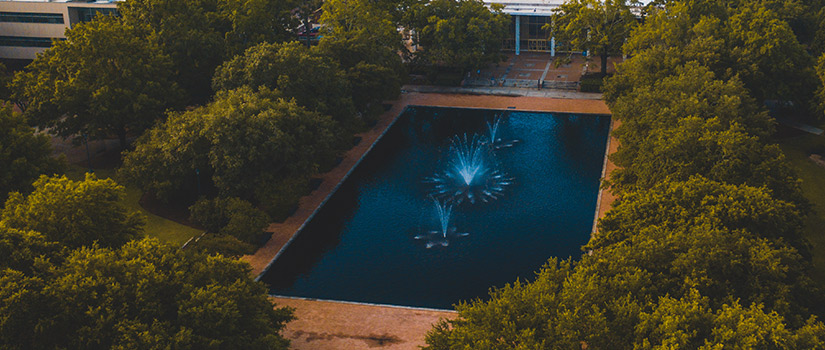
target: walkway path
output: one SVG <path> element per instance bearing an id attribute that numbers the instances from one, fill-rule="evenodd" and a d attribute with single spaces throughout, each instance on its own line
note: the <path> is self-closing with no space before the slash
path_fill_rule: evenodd
<path id="1" fill-rule="evenodd" d="M 586 93 L 570 90 L 540 89 L 535 88 L 503 87 L 457 87 L 435 86 L 408 85 L 403 88 L 408 92 L 433 93 L 456 94 L 489 95 L 515 97 L 535 97 L 561 99 L 596 100 L 601 100 L 602 96 L 600 93 Z"/>
<path id="2" fill-rule="evenodd" d="M 373 348 L 383 350 L 413 350 L 425 345 L 424 336 L 434 323 L 443 318 L 453 318 L 458 314 L 453 311 L 381 306 L 331 301 L 323 301 L 291 298 L 271 297 L 280 306 L 289 306 L 295 308 L 296 320 L 288 323 L 282 335 L 291 340 L 291 350 L 349 350 Z"/>

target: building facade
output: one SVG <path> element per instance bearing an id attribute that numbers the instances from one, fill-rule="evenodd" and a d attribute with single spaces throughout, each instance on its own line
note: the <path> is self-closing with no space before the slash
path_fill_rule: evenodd
<path id="1" fill-rule="evenodd" d="M 542 27 L 550 23 L 554 10 L 564 3 L 564 0 L 483 0 L 488 4 L 500 4 L 504 6 L 503 12 L 511 16 L 510 37 L 506 39 L 503 46 L 505 50 L 514 51 L 517 56 L 522 52 L 546 52 L 555 55 L 556 42 L 554 38 L 550 37 L 550 33 Z"/>
<path id="2" fill-rule="evenodd" d="M 98 13 L 111 14 L 116 12 L 116 1 L 111 0 L 89 1 L 38 1 L 0 0 L 0 59 L 11 60 L 30 60 L 35 58 L 38 53 L 43 51 L 52 45 L 52 40 L 65 40 L 65 30 L 76 24 L 89 21 Z"/>

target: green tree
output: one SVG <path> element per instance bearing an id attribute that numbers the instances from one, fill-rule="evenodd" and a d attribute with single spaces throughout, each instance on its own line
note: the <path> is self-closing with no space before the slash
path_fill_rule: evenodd
<path id="1" fill-rule="evenodd" d="M 280 42 L 291 41 L 296 36 L 293 32 L 297 26 L 297 22 L 291 12 L 295 7 L 295 1 L 291 0 L 227 0 L 232 10 L 232 30 L 226 34 L 228 50 L 227 58 L 242 53 L 248 48 L 264 42 Z"/>
<path id="2" fill-rule="evenodd" d="M 639 85 L 631 92 L 610 103 L 610 107 L 614 117 L 622 122 L 615 134 L 627 148 L 638 149 L 637 145 L 655 131 L 671 127 L 680 120 L 691 116 L 703 118 L 718 118 L 723 125 L 739 124 L 749 133 L 763 138 L 769 136 L 774 130 L 774 122 L 763 108 L 749 95 L 748 91 L 736 77 L 726 81 L 719 80 L 711 70 L 695 61 L 692 61 L 683 66 L 676 67 L 672 74 L 661 78 L 651 85 Z"/>
<path id="3" fill-rule="evenodd" d="M 35 130 L 29 126 L 23 116 L 13 112 L 10 105 L 0 101 L 0 153 L 0 200 L 5 201 L 8 192 L 19 191 L 27 194 L 32 189 L 31 185 L 39 176 L 44 174 L 51 175 L 63 172 L 66 167 L 65 160 L 52 158 L 51 153 L 52 151 L 48 136 L 41 134 L 35 134 Z"/>
<path id="4" fill-rule="evenodd" d="M 348 81 L 344 73 L 332 59 L 317 54 L 296 42 L 284 44 L 263 43 L 250 48 L 243 55 L 237 56 L 217 69 L 213 82 L 214 90 L 232 90 L 246 85 L 254 89 L 261 87 L 277 90 L 284 98 L 294 98 L 297 104 L 324 115 L 332 116 L 342 127 L 353 129 L 355 111 L 349 93 Z"/>
<path id="5" fill-rule="evenodd" d="M 215 233 L 232 236 L 246 243 L 258 243 L 265 229 L 271 220 L 265 213 L 254 207 L 251 203 L 236 197 L 227 198 L 201 199 L 190 208 L 191 219 L 201 225 L 209 231 Z"/>
<path id="6" fill-rule="evenodd" d="M 289 182 L 293 179 L 307 179 L 317 170 L 319 165 L 334 159 L 336 134 L 333 121 L 329 118 L 307 110 L 267 90 L 253 92 L 250 87 L 220 92 L 211 104 L 183 113 L 172 113 L 166 122 L 153 128 L 137 142 L 135 150 L 124 154 L 124 164 L 120 172 L 127 181 L 146 191 L 152 191 L 162 199 L 183 193 L 191 197 L 195 195 L 198 171 L 205 189 L 213 185 L 222 196 L 256 199 L 262 204 L 269 205 L 275 199 L 267 189 Z"/>
<path id="7" fill-rule="evenodd" d="M 753 95 L 760 101 L 769 99 L 793 101 L 800 105 L 809 103 L 816 85 L 813 69 L 814 61 L 799 42 L 788 23 L 781 19 L 780 14 L 757 2 L 747 2 L 726 22 L 727 38 L 726 42 L 731 48 L 726 65 L 740 76 Z"/>
<path id="8" fill-rule="evenodd" d="M 77 249 L 61 264 L 38 276 L 26 276 L 10 269 L 0 273 L 0 310 L 4 311 L 0 319 L 0 346 L 6 349 L 43 349 L 52 348 L 116 349 L 157 348 L 193 349 L 287 349 L 289 342 L 278 334 L 285 323 L 292 319 L 292 310 L 285 308 L 275 308 L 268 297 L 266 286 L 249 278 L 249 266 L 234 259 L 189 253 L 151 239 L 131 242 L 118 249 L 93 247 Z"/>
<path id="9" fill-rule="evenodd" d="M 174 81 L 186 91 L 187 95 L 186 103 L 198 103 L 207 100 L 212 94 L 210 80 L 215 70 L 227 57 L 227 35 L 235 27 L 240 31 L 228 37 L 233 40 L 243 40 L 246 36 L 243 30 L 248 29 L 244 11 L 240 10 L 237 19 L 237 23 L 233 23 L 232 12 L 238 12 L 238 5 L 245 4 L 241 1 L 219 0 L 198 0 L 188 1 L 166 0 L 136 0 L 119 2 L 118 11 L 125 23 L 140 30 L 140 35 L 135 35 L 136 40 L 148 40 L 157 42 L 162 51 L 171 58 L 174 75 Z M 256 25 L 250 16 L 248 25 Z M 256 7 L 252 5 L 249 10 Z"/>
<path id="10" fill-rule="evenodd" d="M 53 335 L 49 334 L 43 334 L 41 330 L 51 324 L 48 318 L 54 316 L 54 300 L 43 294 L 43 289 L 46 283 L 43 278 L 28 276 L 20 271 L 5 268 L 0 270 L 0 345 L 5 349 L 13 350 L 46 349 L 50 347 L 36 344 Z"/>
<path id="11" fill-rule="evenodd" d="M 798 179 L 785 162 L 784 156 L 777 145 L 765 145 L 757 137 L 749 135 L 738 123 L 726 127 L 716 117 L 704 120 L 698 117 L 689 117 L 680 120 L 672 127 L 658 130 L 637 145 L 640 149 L 634 152 L 618 153 L 612 158 L 620 167 L 611 174 L 610 182 L 618 193 L 628 191 L 648 189 L 665 180 L 676 181 L 684 181 L 695 175 L 700 175 L 712 180 L 733 184 L 745 184 L 756 187 L 766 186 L 778 198 L 799 204 L 806 203 L 800 194 Z M 624 157 L 633 154 L 634 158 Z"/>
<path id="12" fill-rule="evenodd" d="M 737 302 L 722 307 L 714 312 L 707 304 L 707 300 L 694 291 L 691 295 L 677 300 L 670 297 L 661 298 L 654 310 L 640 314 L 640 323 L 636 330 L 638 349 L 689 348 L 706 350 L 724 348 L 795 349 L 805 348 L 809 349 L 820 348 L 824 346 L 825 331 L 822 324 L 812 319 L 796 331 L 788 328 L 785 319 L 774 312 L 765 312 L 761 305 L 742 306 Z"/>
<path id="13" fill-rule="evenodd" d="M 172 72 L 169 59 L 153 41 L 141 38 L 133 27 L 112 16 L 99 16 L 93 21 L 79 24 L 66 31 L 66 41 L 56 41 L 54 45 L 39 56 L 27 67 L 27 71 L 18 73 L 13 83 L 17 100 L 23 101 L 25 115 L 32 122 L 43 128 L 49 128 L 58 135 L 65 137 L 87 134 L 93 138 L 103 138 L 109 135 L 116 135 L 125 147 L 128 133 L 139 134 L 160 119 L 166 109 L 179 104 L 180 90 L 170 80 Z"/>
<path id="14" fill-rule="evenodd" d="M 34 192 L 26 196 L 16 192 L 11 193 L 2 211 L 2 224 L 12 228 L 41 232 L 50 241 L 54 241 L 70 247 L 88 246 L 96 243 L 106 247 L 117 247 L 141 234 L 144 219 L 139 213 L 127 211 L 119 202 L 125 194 L 125 189 L 110 179 L 100 180 L 88 173 L 84 181 L 72 181 L 64 176 L 51 178 L 44 176 L 34 182 Z"/>
<path id="15" fill-rule="evenodd" d="M 0 63 L 0 100 L 11 101 L 11 91 L 9 87 L 10 82 L 11 78 L 10 74 L 7 70 L 6 66 Z"/>
<path id="16" fill-rule="evenodd" d="M 557 13 L 553 16 L 552 33 L 560 42 L 569 43 L 570 47 L 588 50 L 601 57 L 601 75 L 607 75 L 607 56 L 621 54 L 622 45 L 629 36 L 631 31 L 636 25 L 636 18 L 630 10 L 630 5 L 627 0 L 568 0 L 556 10 Z M 630 3 L 636 2 L 631 0 Z"/>
<path id="17" fill-rule="evenodd" d="M 390 20 L 392 16 L 390 11 L 384 8 L 389 5 L 379 2 L 364 0 L 330 0 L 324 2 L 321 19 L 323 36 L 318 47 L 319 52 L 337 61 L 346 72 L 350 88 L 350 94 L 358 111 L 365 112 L 375 103 L 394 98 L 400 93 L 401 80 L 403 69 L 399 53 L 403 48 L 398 26 Z"/>
<path id="18" fill-rule="evenodd" d="M 45 262 L 52 258 L 58 258 L 60 254 L 60 248 L 57 243 L 48 241 L 41 233 L 35 231 L 14 229 L 9 227 L 4 223 L 0 223 L 0 270 L 11 269 L 27 273 L 31 273 L 32 269 L 36 262 Z"/>
<path id="19" fill-rule="evenodd" d="M 768 99 L 791 101 L 802 107 L 810 102 L 812 88 L 815 84 L 812 72 L 813 60 L 798 40 L 789 24 L 780 17 L 779 13 L 771 9 L 770 3 L 753 1 L 727 7 L 716 1 L 712 6 L 721 7 L 720 13 L 700 11 L 702 2 L 677 2 L 665 9 L 654 11 L 627 41 L 623 51 L 635 57 L 629 64 L 623 64 L 612 85 L 615 90 L 606 94 L 607 100 L 613 100 L 633 86 L 652 85 L 658 77 L 670 75 L 675 68 L 691 61 L 696 61 L 714 71 L 719 79 L 728 80 L 737 75 L 757 102 Z"/>
<path id="20" fill-rule="evenodd" d="M 818 59 L 818 64 L 816 68 L 817 74 L 820 80 L 821 84 L 817 92 L 817 96 L 819 100 L 820 106 L 820 111 L 825 111 L 825 53 Z"/>
<path id="21" fill-rule="evenodd" d="M 591 257 L 585 256 L 574 269 L 569 261 L 558 263 L 554 258 L 538 272 L 535 281 L 518 282 L 491 291 L 489 300 L 478 299 L 456 305 L 458 318 L 436 324 L 426 337 L 429 349 L 575 349 L 583 348 L 642 349 L 670 345 L 677 348 L 695 348 L 707 344 L 724 343 L 735 348 L 737 344 L 762 344 L 758 340 L 776 335 L 784 336 L 776 349 L 791 349 L 812 344 L 820 347 L 825 337 L 823 323 L 810 318 L 798 325 L 765 307 L 742 306 L 734 300 L 713 302 L 691 287 L 679 295 L 669 294 L 658 269 L 648 270 L 630 265 L 645 261 L 641 258 L 623 261 L 623 257 L 611 254 L 600 256 L 595 254 Z M 649 254 L 657 251 L 628 248 Z M 760 328 L 772 324 L 774 328 Z"/>
<path id="22" fill-rule="evenodd" d="M 187 245 L 187 249 L 194 249 L 207 254 L 220 254 L 224 256 L 237 258 L 246 255 L 253 254 L 256 250 L 256 246 L 242 241 L 232 235 L 211 233 L 208 233 L 192 244 L 191 248 Z"/>
<path id="23" fill-rule="evenodd" d="M 802 223 L 800 209 L 791 203 L 775 199 L 769 190 L 743 185 L 732 185 L 709 180 L 696 176 L 685 182 L 663 182 L 648 190 L 625 193 L 612 209 L 599 222 L 599 234 L 591 239 L 589 248 L 596 249 L 617 243 L 632 236 L 647 227 L 657 227 L 673 229 L 699 225 L 706 223 L 715 228 L 724 228 L 730 230 L 744 229 L 759 236 L 776 240 L 784 238 L 792 241 L 800 238 Z"/>
<path id="24" fill-rule="evenodd" d="M 464 72 L 502 61 L 501 45 L 508 32 L 511 17 L 502 12 L 502 6 L 494 4 L 489 8 L 480 0 L 433 0 L 416 3 L 410 11 L 410 18 L 406 20 L 418 34 L 416 43 L 423 48 L 415 54 L 416 58 L 429 65 L 441 65 L 459 69 Z"/>

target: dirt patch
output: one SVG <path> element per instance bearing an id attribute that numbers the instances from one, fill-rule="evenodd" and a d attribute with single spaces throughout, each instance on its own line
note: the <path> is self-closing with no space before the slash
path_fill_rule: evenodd
<path id="1" fill-rule="evenodd" d="M 336 339 L 352 339 L 364 341 L 365 344 L 370 348 L 383 347 L 404 342 L 399 337 L 384 333 L 380 335 L 375 334 L 365 335 L 361 335 L 337 333 L 326 333 L 296 331 L 293 335 L 296 339 L 305 338 L 304 341 L 308 343 L 319 340 L 329 341 L 333 341 Z"/>

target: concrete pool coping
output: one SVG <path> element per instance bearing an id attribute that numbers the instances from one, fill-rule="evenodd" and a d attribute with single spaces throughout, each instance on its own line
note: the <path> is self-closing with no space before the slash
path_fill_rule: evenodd
<path id="1" fill-rule="evenodd" d="M 485 109 L 519 111 L 568 113 L 597 115 L 611 115 L 607 105 L 601 100 L 552 99 L 537 97 L 521 97 L 464 95 L 425 93 L 404 93 L 394 102 L 392 108 L 380 116 L 379 120 L 375 127 L 356 136 L 361 137 L 361 142 L 345 153 L 342 162 L 332 170 L 321 176 L 322 182 L 317 189 L 300 199 L 298 208 L 294 214 L 281 223 L 272 223 L 266 230 L 272 233 L 272 238 L 252 255 L 242 256 L 242 260 L 250 263 L 253 275 L 258 281 L 275 260 L 341 184 L 369 151 L 394 123 L 407 107 L 414 106 Z M 605 204 L 600 190 L 598 211 L 606 210 L 610 203 Z"/>

